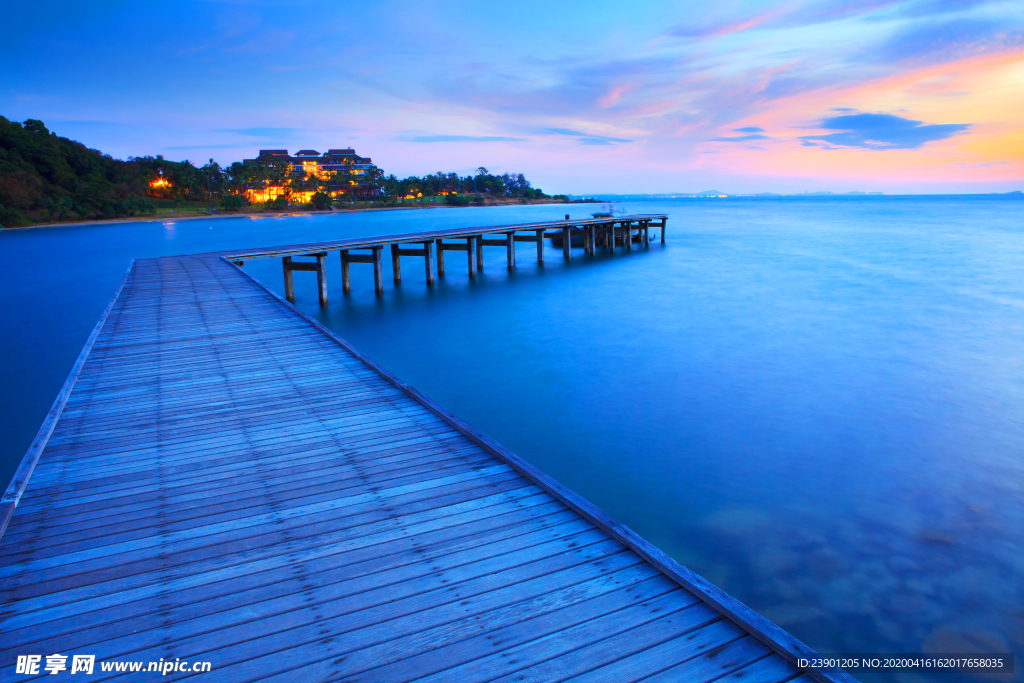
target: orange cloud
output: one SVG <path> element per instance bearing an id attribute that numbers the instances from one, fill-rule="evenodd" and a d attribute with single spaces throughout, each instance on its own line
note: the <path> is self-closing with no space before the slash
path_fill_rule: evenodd
<path id="1" fill-rule="evenodd" d="M 915 178 L 920 180 L 965 182 L 1024 179 L 1024 127 L 1020 114 L 1024 109 L 1024 49 L 1008 53 L 978 56 L 940 65 L 933 65 L 851 87 L 824 88 L 772 101 L 770 109 L 732 124 L 729 128 L 757 126 L 773 139 L 760 150 L 735 147 L 734 143 L 720 143 L 711 148 L 722 152 L 707 160 L 711 165 L 742 167 L 753 173 L 799 176 L 812 174 L 832 177 Z M 834 115 L 837 108 L 866 112 L 885 112 L 931 124 L 971 124 L 969 132 L 934 142 L 915 150 L 868 150 L 856 148 L 824 149 L 806 146 L 802 138 L 815 133 L 813 122 Z"/>

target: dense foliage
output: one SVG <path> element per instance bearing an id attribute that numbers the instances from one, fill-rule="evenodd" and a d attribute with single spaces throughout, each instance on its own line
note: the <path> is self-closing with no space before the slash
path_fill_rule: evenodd
<path id="1" fill-rule="evenodd" d="M 0 117 L 0 226 L 26 225 L 30 213 L 38 220 L 114 217 L 154 211 L 153 203 L 145 197 L 146 180 L 138 163 L 120 161 L 48 131 L 42 122 L 30 119 L 21 124 Z"/>
<path id="2" fill-rule="evenodd" d="M 461 205 L 486 203 L 484 197 L 530 199 L 549 198 L 520 174 L 493 175 L 481 166 L 470 176 L 442 172 L 399 179 L 374 166 L 362 173 L 348 169 L 324 178 L 288 175 L 286 169 L 266 158 L 233 163 L 223 168 L 212 160 L 199 168 L 189 161 L 176 162 L 157 157 L 130 157 L 124 162 L 49 131 L 41 121 L 12 122 L 0 115 L 0 226 L 9 227 L 56 220 L 108 218 L 155 213 L 153 198 L 220 205 L 229 211 L 243 208 L 245 192 L 274 186 L 286 188 L 286 194 L 266 203 L 267 209 L 285 209 L 300 192 L 310 198 L 309 208 L 328 209 L 334 201 L 361 199 L 393 204 L 403 200 L 445 195 L 446 204 Z M 326 191 L 341 184 L 352 188 L 342 197 L 331 197 Z M 569 199 L 560 194 L 556 199 Z"/>

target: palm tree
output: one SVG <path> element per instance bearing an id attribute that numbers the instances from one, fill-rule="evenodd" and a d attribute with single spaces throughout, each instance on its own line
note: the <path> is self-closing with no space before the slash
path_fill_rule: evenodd
<path id="1" fill-rule="evenodd" d="M 384 175 L 383 171 L 375 165 L 371 164 L 364 174 L 363 179 L 368 196 L 371 193 L 375 195 L 378 189 L 380 188 Z"/>

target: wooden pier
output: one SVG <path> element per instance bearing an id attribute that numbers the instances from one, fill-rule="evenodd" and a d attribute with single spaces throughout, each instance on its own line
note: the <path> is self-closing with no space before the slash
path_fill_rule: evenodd
<path id="1" fill-rule="evenodd" d="M 219 253 L 242 266 L 246 260 L 280 257 L 282 261 L 286 298 L 294 303 L 294 271 L 309 271 L 317 273 L 319 301 L 322 306 L 328 305 L 327 283 L 327 255 L 336 250 L 339 254 L 343 292 L 351 292 L 351 263 L 373 264 L 374 289 L 379 296 L 384 290 L 384 271 L 382 251 L 390 249 L 393 278 L 396 283 L 401 282 L 401 256 L 424 258 L 427 286 L 434 285 L 434 256 L 435 252 L 437 277 L 446 277 L 445 252 L 461 251 L 466 253 L 470 279 L 483 269 L 483 247 L 499 247 L 505 249 L 508 269 L 513 270 L 516 264 L 516 243 L 525 242 L 536 244 L 537 262 L 544 263 L 544 239 L 560 239 L 564 260 L 572 260 L 571 235 L 582 234 L 584 254 L 593 256 L 599 248 L 613 253 L 620 244 L 628 251 L 632 249 L 635 240 L 640 246 L 649 247 L 651 229 L 659 230 L 661 243 L 665 242 L 667 215 L 657 214 L 571 220 L 567 215 L 564 221 L 450 229 L 428 232 L 343 240 Z M 312 260 L 297 261 L 298 257 Z"/>
<path id="2" fill-rule="evenodd" d="M 18 656 L 65 654 L 96 655 L 93 681 L 115 677 L 100 662 L 210 661 L 211 670 L 195 680 L 226 681 L 666 681 L 753 683 L 852 683 L 842 671 L 799 670 L 793 662 L 814 653 L 787 633 L 674 561 L 624 526 L 396 378 L 219 255 L 201 255 L 136 261 L 98 324 L 0 504 L 0 664 L 8 681 Z M 326 245 L 276 255 L 327 253 Z"/>

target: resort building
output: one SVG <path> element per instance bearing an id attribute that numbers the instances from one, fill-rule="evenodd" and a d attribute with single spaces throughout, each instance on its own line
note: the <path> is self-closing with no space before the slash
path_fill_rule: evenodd
<path id="1" fill-rule="evenodd" d="M 319 190 L 333 196 L 359 191 L 364 187 L 359 181 L 359 177 L 367 172 L 372 164 L 371 158 L 358 156 L 352 148 L 340 149 L 331 149 L 322 154 L 315 150 L 301 150 L 292 155 L 286 150 L 260 150 L 258 158 L 245 161 L 267 163 L 272 167 L 283 167 L 287 180 L 281 186 L 269 185 L 265 188 L 247 190 L 249 202 L 268 202 L 285 193 L 295 202 L 308 202 L 315 190 L 308 189 L 299 191 L 287 186 L 290 180 L 298 178 L 316 179 L 323 182 Z"/>

